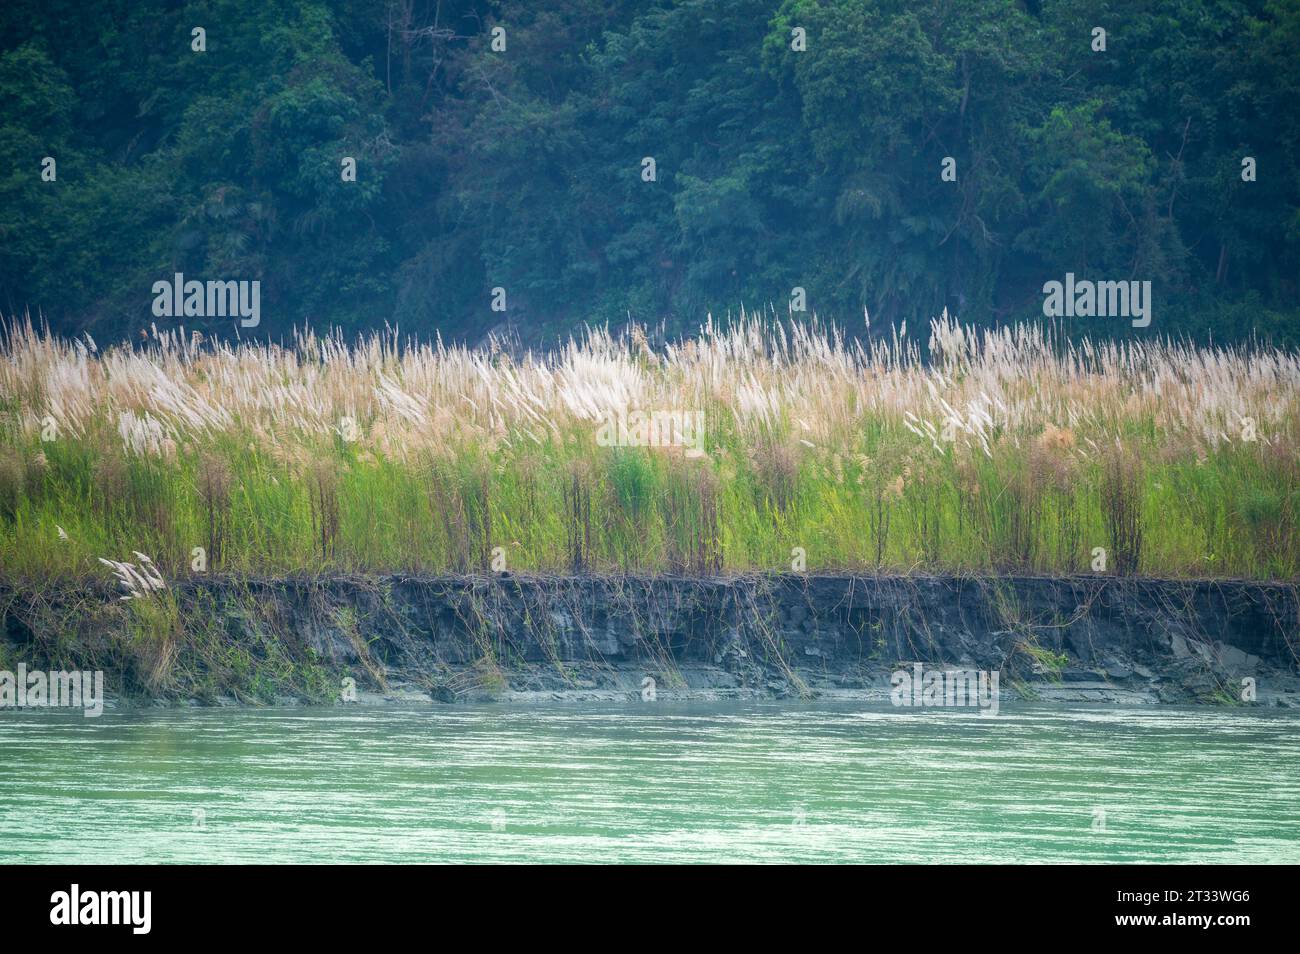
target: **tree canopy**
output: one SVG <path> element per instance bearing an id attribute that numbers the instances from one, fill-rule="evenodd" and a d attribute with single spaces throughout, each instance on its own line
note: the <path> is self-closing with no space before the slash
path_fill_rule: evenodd
<path id="1" fill-rule="evenodd" d="M 503 323 L 538 341 L 586 322 L 642 322 L 678 331 L 740 307 L 786 309 L 794 287 L 805 289 L 809 312 L 846 323 L 924 320 L 946 308 L 962 320 L 986 324 L 1042 315 L 1044 282 L 1065 276 L 1153 282 L 1156 313 L 1149 332 L 1300 341 L 1300 68 L 1300 4 L 1292 0 L 688 0 L 553 0 L 547 4 L 458 0 L 224 0 L 156 5 L 118 0 L 9 0 L 0 11 L 0 314 L 42 313 L 56 330 L 108 338 L 134 334 L 152 322 L 150 285 L 161 278 L 259 279 L 263 319 L 255 334 L 281 335 L 304 323 L 358 330 L 392 324 L 419 335 L 475 340 Z M 187 327 L 233 334 L 229 320 L 186 320 Z M 1134 331 L 1081 319 L 1080 332 Z M 344 156 L 356 160 L 355 182 L 340 176 Z M 506 311 L 492 311 L 493 288 L 505 289 Z M 57 160 L 56 179 L 42 177 L 45 156 Z"/>

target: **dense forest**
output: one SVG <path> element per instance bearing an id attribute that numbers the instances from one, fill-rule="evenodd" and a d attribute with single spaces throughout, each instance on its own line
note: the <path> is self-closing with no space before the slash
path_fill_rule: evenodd
<path id="1" fill-rule="evenodd" d="M 172 278 L 260 280 L 262 324 L 242 334 L 281 337 L 295 327 L 383 328 L 473 342 L 501 328 L 539 342 L 587 323 L 636 321 L 675 332 L 743 307 L 784 312 L 801 288 L 808 312 L 862 330 L 864 308 L 874 328 L 949 312 L 981 325 L 1043 315 L 1043 283 L 1065 277 L 1152 281 L 1155 322 L 1140 331 L 1121 320 L 1074 318 L 1072 332 L 1300 341 L 1300 67 L 1300 4 L 1294 0 L 747 0 L 483 2 L 472 0 L 226 0 L 173 4 L 115 0 L 7 0 L 0 12 L 0 315 L 42 314 L 57 332 L 132 338 L 154 322 L 152 284 Z M 199 317 L 185 327 L 233 335 L 234 321 Z"/>

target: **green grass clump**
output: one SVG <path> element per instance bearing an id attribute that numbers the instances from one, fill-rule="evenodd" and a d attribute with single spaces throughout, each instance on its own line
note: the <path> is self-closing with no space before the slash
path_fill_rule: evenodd
<path id="1" fill-rule="evenodd" d="M 899 340 L 853 346 L 800 325 L 776 332 L 746 323 L 655 352 L 639 334 L 625 340 L 598 331 L 552 355 L 524 357 L 368 339 L 351 346 L 303 335 L 294 347 L 207 345 L 178 334 L 162 336 L 146 349 L 117 348 L 98 354 L 18 325 L 9 329 L 0 350 L 0 571 L 7 579 L 110 576 L 99 561 L 148 554 L 168 580 L 200 572 L 267 574 L 337 572 L 669 572 L 702 574 L 779 571 L 1106 573 L 1291 579 L 1300 573 L 1300 459 L 1297 452 L 1297 357 L 1287 352 L 1202 349 L 1174 343 L 1064 345 L 1026 327 L 983 334 L 935 321 L 928 348 Z M 628 409 L 662 413 L 674 426 L 638 433 L 628 447 L 602 439 L 602 424 Z"/>

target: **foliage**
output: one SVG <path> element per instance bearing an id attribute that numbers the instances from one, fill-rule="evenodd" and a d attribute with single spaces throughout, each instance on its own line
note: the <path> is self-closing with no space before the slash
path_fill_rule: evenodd
<path id="1" fill-rule="evenodd" d="M 1288 0 L 1107 0 L 1084 7 L 1054 0 L 681 0 L 674 2 L 471 0 L 206 0 L 158 7 L 110 0 L 9 0 L 0 14 L 0 312 L 42 314 L 58 332 L 134 338 L 151 324 L 151 283 L 173 275 L 263 282 L 263 325 L 253 333 L 277 340 L 305 323 L 359 330 L 396 322 L 407 331 L 473 341 L 502 324 L 537 342 L 586 323 L 628 321 L 686 332 L 708 312 L 785 306 L 795 285 L 807 289 L 809 309 L 845 323 L 869 310 L 877 331 L 905 318 L 923 322 L 944 310 L 984 326 L 1041 315 L 1042 285 L 1071 271 L 1081 278 L 1152 280 L 1158 331 L 1225 340 L 1299 341 L 1300 156 L 1300 6 Z M 202 318 L 189 327 L 229 336 L 233 322 Z M 1068 329 L 1098 337 L 1122 330 L 1094 320 Z M 58 159 L 57 182 L 40 181 L 42 157 Z M 341 181 L 341 157 L 358 159 L 357 181 Z M 504 315 L 488 307 L 495 286 L 509 291 Z M 1257 159 L 1258 181 L 1241 181 L 1242 157 Z M 207 52 L 191 51 L 192 27 L 207 30 Z M 1092 51 L 1092 27 L 1107 29 L 1107 51 Z M 643 157 L 655 157 L 657 181 L 641 181 Z M 506 28 L 507 49 L 491 50 L 491 28 Z M 956 182 L 939 178 L 944 157 L 956 160 Z M 791 49 L 794 28 L 806 30 L 807 50 Z"/>
<path id="2" fill-rule="evenodd" d="M 864 347 L 798 324 L 750 321 L 655 351 L 641 334 L 591 333 L 554 355 L 521 357 L 371 335 L 353 344 L 303 333 L 292 346 L 213 343 L 166 332 L 142 347 L 117 346 L 99 351 L 18 326 L 0 347 L 0 578 L 111 578 L 108 568 L 148 553 L 166 582 L 198 573 L 402 572 L 733 572 L 809 570 L 1091 573 L 1296 579 L 1300 572 L 1300 356 L 1265 347 L 1202 348 L 1182 343 L 1065 343 L 1027 325 L 986 332 L 940 319 L 925 347 L 906 336 Z M 655 430 L 608 425 L 639 410 L 677 423 Z"/>

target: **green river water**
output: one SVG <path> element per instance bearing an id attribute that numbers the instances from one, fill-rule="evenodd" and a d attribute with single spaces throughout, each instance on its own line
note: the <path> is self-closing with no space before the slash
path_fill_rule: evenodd
<path id="1" fill-rule="evenodd" d="M 0 711 L 0 863 L 142 862 L 843 861 L 886 862 L 1300 862 L 1300 714 L 1288 710 L 1004 706 L 996 719 L 961 711 L 811 703 L 569 705 L 109 711 L 98 719 L 65 712 Z"/>

